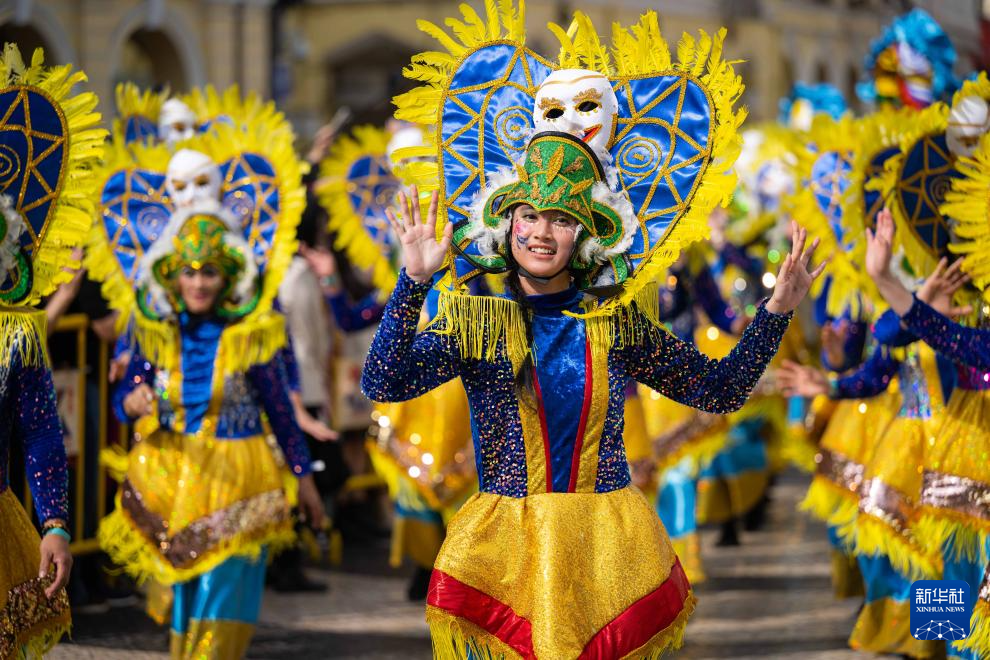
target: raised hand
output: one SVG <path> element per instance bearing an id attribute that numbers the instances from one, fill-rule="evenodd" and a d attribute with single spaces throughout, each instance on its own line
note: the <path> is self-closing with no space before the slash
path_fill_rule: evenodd
<path id="1" fill-rule="evenodd" d="M 876 279 L 891 277 L 890 266 L 893 251 L 894 225 L 892 214 L 888 208 L 884 207 L 877 215 L 876 226 L 876 231 L 866 229 L 867 244 L 866 251 L 866 269 L 871 278 Z"/>
<path id="2" fill-rule="evenodd" d="M 822 347 L 828 360 L 831 365 L 838 365 L 843 363 L 845 358 L 845 343 L 848 338 L 850 330 L 850 324 L 846 319 L 842 319 L 837 324 L 830 321 L 826 322 L 822 329 L 821 335 Z"/>
<path id="3" fill-rule="evenodd" d="M 445 226 L 442 239 L 438 242 L 436 238 L 436 226 L 438 206 L 438 195 L 435 191 L 432 196 L 427 218 L 424 222 L 421 217 L 418 189 L 413 185 L 408 196 L 400 191 L 398 198 L 399 216 L 391 209 L 386 209 L 386 214 L 393 229 L 401 244 L 403 262 L 407 275 L 415 281 L 422 283 L 428 281 L 438 269 L 442 266 L 453 235 L 453 226 L 449 223 Z"/>
<path id="4" fill-rule="evenodd" d="M 961 270 L 963 260 L 959 259 L 947 268 L 948 259 L 943 257 L 939 262 L 935 270 L 925 281 L 916 294 L 918 299 L 928 304 L 942 315 L 955 319 L 972 311 L 972 307 L 968 305 L 961 307 L 954 306 L 952 300 L 955 293 L 970 280 L 969 276 Z"/>
<path id="5" fill-rule="evenodd" d="M 777 314 L 785 314 L 793 311 L 806 295 L 815 279 L 824 271 L 827 261 L 824 261 L 809 272 L 809 265 L 814 252 L 820 241 L 816 238 L 806 250 L 807 231 L 792 221 L 792 250 L 786 257 L 778 273 L 772 296 L 766 306 L 767 311 Z"/>
<path id="6" fill-rule="evenodd" d="M 820 370 L 798 364 L 785 359 L 782 364 L 775 372 L 776 384 L 784 396 L 793 396 L 812 397 L 828 393 L 829 388 L 827 376 Z"/>

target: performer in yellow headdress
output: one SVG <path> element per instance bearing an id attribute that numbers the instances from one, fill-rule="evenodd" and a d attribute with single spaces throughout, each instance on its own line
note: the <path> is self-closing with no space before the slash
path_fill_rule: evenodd
<path id="1" fill-rule="evenodd" d="M 810 270 L 803 232 L 795 230 L 795 254 L 788 258 L 774 293 L 727 359 L 712 361 L 658 327 L 652 277 L 672 263 L 685 243 L 704 233 L 707 214 L 734 186 L 722 168 L 732 159 L 739 116 L 730 107 L 740 87 L 730 65 L 721 59 L 722 36 L 683 37 L 679 63 L 671 63 L 653 13 L 645 15 L 632 34 L 617 28 L 611 57 L 606 58 L 589 20 L 580 14 L 571 35 L 554 28 L 564 43 L 558 69 L 522 45 L 522 16 L 515 6 L 490 6 L 487 23 L 465 5 L 464 22 L 453 22 L 463 45 L 431 25 L 451 53 L 416 56 L 410 75 L 435 82 L 399 98 L 400 116 L 434 124 L 439 190 L 424 218 L 418 203 L 400 204 L 402 218 L 390 217 L 401 242 L 404 265 L 365 366 L 362 385 L 371 399 L 408 400 L 460 375 L 470 402 L 480 489 L 452 520 L 432 576 L 427 614 L 438 657 L 506 656 L 539 658 L 653 656 L 678 645 L 695 600 L 656 514 L 631 484 L 621 436 L 625 385 L 634 378 L 674 399 L 715 413 L 739 408 L 776 349 L 792 311 L 822 268 Z M 461 285 L 482 271 L 505 274 L 508 297 L 472 296 Z M 437 321 L 421 333 L 415 327 L 435 273 L 445 264 Z M 676 126 L 692 139 L 673 142 L 665 126 Z M 638 101 L 651 118 L 639 124 Z M 633 166 L 646 168 L 641 177 L 630 176 Z M 603 164 L 613 154 L 618 172 Z M 666 167 L 678 168 L 677 184 Z"/>
<path id="2" fill-rule="evenodd" d="M 0 161 L 3 172 L 0 188 L 0 478 L 0 658 L 41 658 L 71 626 L 69 603 L 65 590 L 71 568 L 66 456 L 46 347 L 46 314 L 33 307 L 71 277 L 72 251 L 83 243 L 92 220 L 92 189 L 97 185 L 91 169 L 100 158 L 105 131 L 98 129 L 97 99 L 92 93 L 72 94 L 71 89 L 87 79 L 69 66 L 45 68 L 41 49 L 36 50 L 29 64 L 24 63 L 15 45 L 5 43 L 0 62 Z M 42 526 L 42 537 L 8 485 L 10 448 L 20 445 L 35 513 Z"/>

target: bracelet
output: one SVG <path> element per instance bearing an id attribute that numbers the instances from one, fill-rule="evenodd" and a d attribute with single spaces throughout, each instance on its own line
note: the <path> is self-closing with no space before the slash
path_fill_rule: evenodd
<path id="1" fill-rule="evenodd" d="M 320 278 L 320 285 L 325 288 L 336 288 L 339 284 L 339 279 L 337 275 L 328 275 Z"/>
<path id="2" fill-rule="evenodd" d="M 71 536 L 64 528 L 60 527 L 49 527 L 43 531 L 43 536 L 55 535 L 64 538 L 67 542 L 71 542 Z"/>
<path id="3" fill-rule="evenodd" d="M 65 521 L 61 519 L 56 518 L 52 518 L 44 522 L 42 526 L 42 530 L 45 531 L 52 528 L 56 528 L 67 529 L 67 525 Z"/>

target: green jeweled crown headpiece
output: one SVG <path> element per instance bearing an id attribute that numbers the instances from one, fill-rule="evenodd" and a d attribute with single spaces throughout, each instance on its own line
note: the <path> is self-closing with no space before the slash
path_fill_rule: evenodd
<path id="1" fill-rule="evenodd" d="M 575 252 L 569 266 L 582 289 L 593 285 L 590 275 L 608 262 L 613 274 L 608 284 L 619 284 L 630 273 L 623 254 L 629 246 L 638 225 L 630 202 L 624 194 L 611 191 L 606 181 L 604 168 L 590 148 L 580 139 L 566 133 L 548 132 L 535 135 L 527 146 L 525 162 L 491 177 L 471 215 L 471 222 L 455 232 L 454 243 L 458 244 L 465 239 L 476 241 L 481 255 L 464 256 L 486 271 L 501 272 L 509 268 L 506 239 L 511 221 L 511 210 L 521 204 L 528 204 L 539 212 L 556 210 L 574 217 L 580 225 Z"/>

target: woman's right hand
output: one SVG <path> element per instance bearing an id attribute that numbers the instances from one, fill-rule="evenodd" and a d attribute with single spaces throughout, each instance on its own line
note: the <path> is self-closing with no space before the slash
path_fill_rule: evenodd
<path id="1" fill-rule="evenodd" d="M 399 209 L 399 216 L 391 209 L 386 209 L 386 213 L 393 230 L 400 241 L 404 265 L 407 275 L 416 282 L 425 283 L 442 267 L 453 236 L 453 226 L 449 222 L 444 228 L 442 239 L 438 242 L 436 238 L 436 226 L 438 206 L 438 193 L 434 191 L 425 223 L 421 217 L 418 188 L 413 185 L 409 195 L 401 191 L 398 197 Z"/>
<path id="2" fill-rule="evenodd" d="M 142 383 L 133 390 L 124 398 L 123 405 L 124 411 L 132 418 L 137 418 L 146 416 L 152 413 L 154 397 L 154 393 L 152 389 L 149 385 Z"/>

